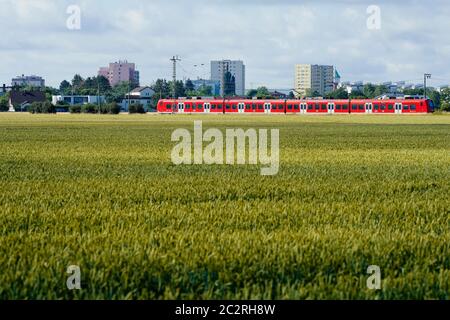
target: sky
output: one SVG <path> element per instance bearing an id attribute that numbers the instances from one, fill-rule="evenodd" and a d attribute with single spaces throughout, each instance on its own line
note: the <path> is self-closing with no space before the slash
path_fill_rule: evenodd
<path id="1" fill-rule="evenodd" d="M 246 67 L 246 89 L 255 88 L 264 85 L 270 88 L 292 88 L 294 81 L 294 64 L 301 63 L 334 65 L 344 81 L 365 81 L 378 82 L 402 80 L 413 83 L 421 83 L 425 72 L 433 74 L 429 85 L 450 84 L 450 0 L 401 0 L 397 1 L 379 0 L 303 0 L 194 0 L 190 1 L 174 0 L 0 0 L 0 83 L 10 84 L 12 76 L 36 74 L 44 77 L 47 85 L 58 87 L 63 79 L 71 80 L 76 73 L 84 77 L 97 75 L 98 68 L 119 60 L 135 62 L 140 73 L 142 85 L 149 85 L 159 78 L 171 79 L 173 66 L 169 60 L 173 55 L 179 55 L 181 60 L 178 66 L 178 79 L 210 78 L 210 60 L 224 59 L 243 60 Z M 67 20 L 73 16 L 66 11 L 71 4 L 80 7 L 80 29 L 67 28 Z M 380 11 L 373 11 L 374 4 Z"/>

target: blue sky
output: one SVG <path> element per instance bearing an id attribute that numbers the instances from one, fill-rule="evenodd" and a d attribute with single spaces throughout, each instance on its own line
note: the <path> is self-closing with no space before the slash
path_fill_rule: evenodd
<path id="1" fill-rule="evenodd" d="M 343 79 L 351 81 L 361 80 L 378 82 L 405 80 L 419 84 L 424 72 L 433 73 L 432 85 L 449 84 L 450 78 L 450 1 L 439 0 L 429 1 L 409 0 L 397 1 L 377 0 L 367 1 L 346 0 L 302 1 L 283 0 L 273 1 L 204 0 L 192 1 L 128 0 L 82 0 L 0 0 L 0 24 L 3 33 L 0 42 L 0 83 L 9 83 L 12 77 L 22 74 L 35 74 L 43 76 L 49 85 L 58 86 L 63 79 L 70 80 L 76 72 L 85 77 L 95 75 L 99 67 L 120 59 L 135 62 L 141 73 L 141 84 L 151 84 L 156 78 L 171 78 L 170 56 L 177 54 L 181 57 L 179 78 L 209 77 L 209 61 L 223 58 L 244 60 L 246 67 L 246 88 L 264 85 L 273 88 L 289 88 L 293 87 L 294 63 L 332 64 L 337 67 Z M 66 28 L 67 8 L 71 3 L 81 7 L 81 30 L 70 30 Z M 369 15 L 366 11 L 369 5 L 378 5 L 381 11 L 381 28 L 377 30 L 367 29 Z"/>

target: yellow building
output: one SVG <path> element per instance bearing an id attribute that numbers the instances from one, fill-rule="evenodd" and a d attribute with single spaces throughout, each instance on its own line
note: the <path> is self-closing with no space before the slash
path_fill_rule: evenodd
<path id="1" fill-rule="evenodd" d="M 295 67 L 295 83 L 294 88 L 296 91 L 296 95 L 305 96 L 308 90 L 312 93 L 316 91 L 320 95 L 322 96 L 329 92 L 333 91 L 334 79 L 334 66 L 319 65 L 301 64 L 296 64 Z"/>

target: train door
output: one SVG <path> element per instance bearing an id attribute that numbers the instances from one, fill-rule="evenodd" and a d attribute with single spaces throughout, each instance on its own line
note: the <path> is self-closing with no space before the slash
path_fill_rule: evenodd
<path id="1" fill-rule="evenodd" d="M 210 113 L 211 108 L 211 104 L 209 103 L 204 103 L 204 113 Z"/>
<path id="2" fill-rule="evenodd" d="M 373 109 L 373 107 L 372 103 L 366 103 L 365 106 L 365 113 L 372 113 Z"/>
<path id="3" fill-rule="evenodd" d="M 238 103 L 238 113 L 245 113 L 245 104 L 243 103 Z"/>
<path id="4" fill-rule="evenodd" d="M 178 103 L 178 113 L 184 113 L 184 103 Z"/>
<path id="5" fill-rule="evenodd" d="M 305 103 L 301 103 L 300 106 L 300 114 L 306 114 L 307 112 L 307 104 Z"/>
<path id="6" fill-rule="evenodd" d="M 395 103 L 395 113 L 397 114 L 401 114 L 402 112 L 402 103 Z"/>
<path id="7" fill-rule="evenodd" d="M 335 110 L 335 104 L 333 103 L 328 103 L 328 113 L 330 114 L 334 114 Z"/>
<path id="8" fill-rule="evenodd" d="M 264 111 L 266 114 L 270 114 L 271 112 L 271 103 L 265 103 L 264 106 Z"/>

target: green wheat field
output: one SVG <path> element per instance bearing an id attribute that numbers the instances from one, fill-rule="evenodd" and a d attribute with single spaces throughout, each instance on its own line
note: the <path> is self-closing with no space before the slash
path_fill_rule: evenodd
<path id="1" fill-rule="evenodd" d="M 304 116 L 120 115 L 116 116 L 0 114 L 0 299 L 450 299 L 450 115 L 395 116 L 362 115 Z M 171 133 L 178 128 L 193 130 L 193 120 L 203 120 L 203 128 L 274 128 L 280 130 L 280 170 L 277 176 L 261 176 L 259 166 L 174 166 L 171 161 Z M 368 265 L 379 265 L 382 275 L 382 290 L 369 290 L 366 286 Z M 67 268 L 70 264 L 81 267 L 81 290 L 67 290 Z"/>

